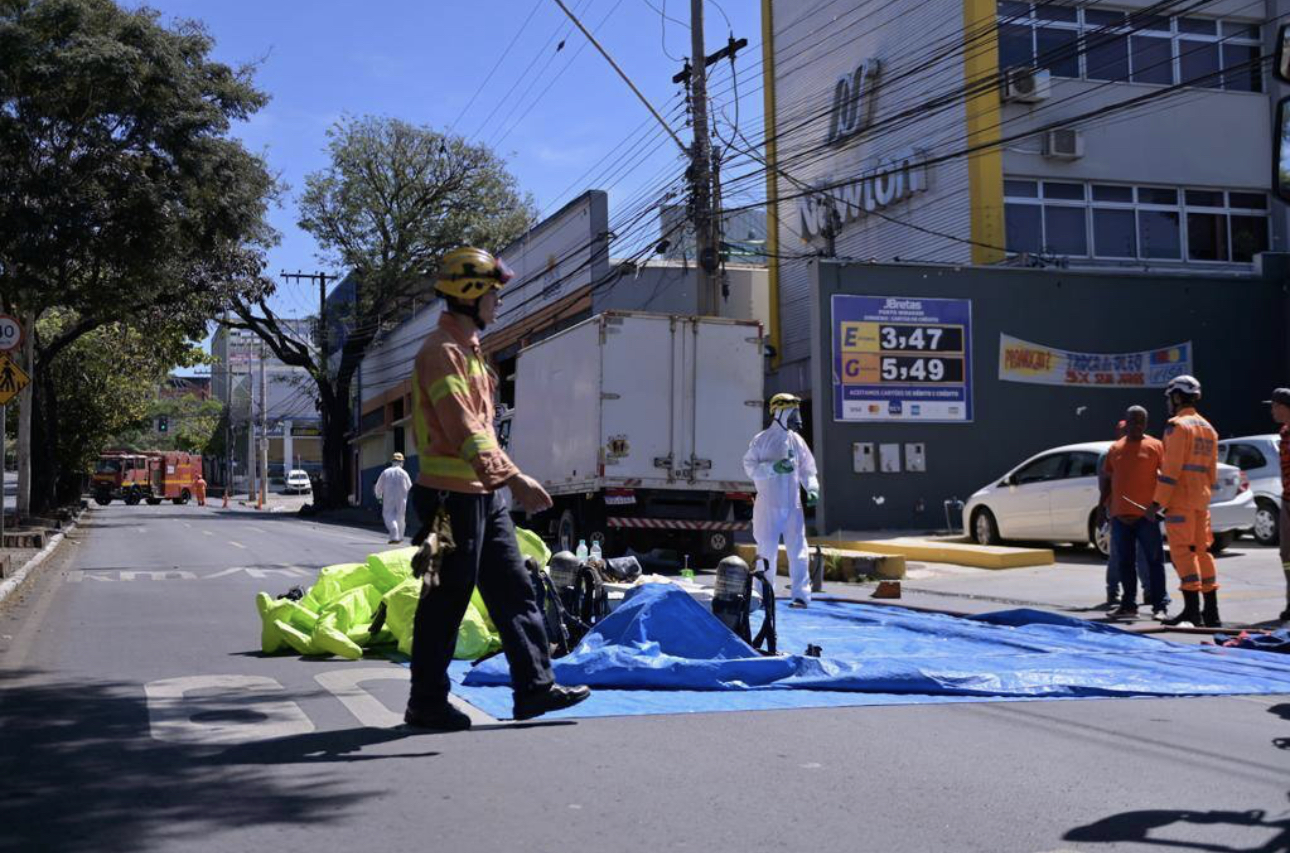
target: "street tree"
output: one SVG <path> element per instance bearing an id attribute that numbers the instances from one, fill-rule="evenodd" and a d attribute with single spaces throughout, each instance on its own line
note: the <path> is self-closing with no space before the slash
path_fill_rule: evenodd
<path id="1" fill-rule="evenodd" d="M 57 437 L 56 455 L 60 462 L 56 496 L 61 502 L 78 498 L 83 481 L 101 450 L 109 446 L 135 445 L 136 449 L 166 449 L 147 439 L 157 405 L 157 390 L 175 367 L 190 367 L 202 363 L 204 356 L 181 328 L 140 328 L 121 322 L 98 327 L 79 336 L 66 350 L 64 356 L 49 362 L 50 381 L 60 390 L 58 396 L 45 402 L 55 404 L 47 411 L 59 421 L 48 433 Z M 43 339 L 54 340 L 81 321 L 73 312 L 50 310 L 37 326 Z M 217 410 L 209 419 L 208 435 L 213 432 L 219 416 Z M 191 425 L 200 432 L 201 424 L 196 422 Z"/>
<path id="2" fill-rule="evenodd" d="M 236 68 L 210 60 L 213 40 L 199 22 L 181 21 L 164 26 L 155 11 L 125 9 L 110 0 L 0 0 L 0 197 L 0 306 L 37 330 L 25 359 L 35 381 L 24 397 L 31 424 L 31 507 L 39 511 L 53 503 L 60 468 L 75 469 L 76 459 L 58 455 L 69 444 L 58 431 L 83 424 L 59 416 L 59 363 L 84 336 L 122 324 L 161 338 L 175 332 L 203 338 L 206 323 L 235 297 L 255 299 L 264 291 L 261 250 L 275 239 L 263 216 L 278 187 L 264 162 L 228 135 L 232 122 L 246 119 L 268 101 L 253 84 L 251 66 Z M 55 310 L 69 311 L 52 327 L 35 322 Z"/>
<path id="3" fill-rule="evenodd" d="M 350 476 L 346 437 L 349 426 L 355 375 L 363 356 L 380 335 L 406 318 L 415 305 L 434 300 L 432 282 L 439 258 L 450 249 L 470 243 L 496 252 L 531 227 L 537 213 L 530 197 L 518 190 L 517 181 L 494 151 L 456 136 L 390 118 L 365 117 L 344 119 L 329 131 L 331 162 L 327 168 L 309 175 L 299 202 L 299 225 L 315 237 L 326 261 L 348 270 L 354 286 L 352 300 L 325 322 L 344 328 L 343 341 L 333 341 L 321 355 L 316 341 L 301 341 L 270 309 L 265 300 L 240 299 L 234 303 L 237 319 L 230 325 L 254 331 L 284 363 L 306 369 L 316 387 L 323 432 L 323 487 L 315 499 L 321 508 L 345 504 Z"/>

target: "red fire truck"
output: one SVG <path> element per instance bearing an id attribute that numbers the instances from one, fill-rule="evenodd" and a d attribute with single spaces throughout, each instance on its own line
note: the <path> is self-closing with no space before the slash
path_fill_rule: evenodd
<path id="1" fill-rule="evenodd" d="M 168 498 L 178 505 L 188 503 L 196 491 L 196 482 L 202 471 L 202 459 L 200 455 L 179 451 L 150 451 L 136 452 L 112 449 L 101 454 L 93 478 L 93 498 L 99 505 L 109 505 L 113 499 L 119 498 L 129 505 L 135 505 L 142 500 L 155 506 Z"/>

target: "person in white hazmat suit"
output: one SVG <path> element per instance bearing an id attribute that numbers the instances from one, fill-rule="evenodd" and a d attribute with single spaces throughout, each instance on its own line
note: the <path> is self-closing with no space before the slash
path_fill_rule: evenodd
<path id="1" fill-rule="evenodd" d="M 381 473 L 374 487 L 374 495 L 382 504 L 383 519 L 389 533 L 389 544 L 402 543 L 405 531 L 407 499 L 412 485 L 411 478 L 403 468 L 404 458 L 403 453 L 394 453 L 389 467 Z"/>
<path id="2" fill-rule="evenodd" d="M 806 491 L 806 506 L 814 506 L 820 496 L 815 459 L 798 431 L 801 427 L 800 398 L 790 394 L 776 394 L 769 403 L 773 424 L 753 438 L 743 460 L 745 472 L 755 482 L 756 490 L 753 519 L 753 531 L 759 558 L 767 560 L 773 575 L 778 565 L 778 547 L 782 535 L 790 567 L 792 607 L 806 607 L 811 597 L 807 546 L 801 489 Z"/>

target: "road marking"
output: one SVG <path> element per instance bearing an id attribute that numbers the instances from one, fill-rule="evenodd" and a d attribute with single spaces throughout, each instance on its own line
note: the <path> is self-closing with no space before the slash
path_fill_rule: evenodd
<path id="1" fill-rule="evenodd" d="M 141 533 L 146 533 L 148 528 L 140 526 L 142 527 L 137 527 L 135 528 L 136 532 Z"/>
<path id="2" fill-rule="evenodd" d="M 272 575 L 282 576 L 291 578 L 302 577 L 311 577 L 312 573 L 303 569 L 292 567 L 272 569 L 263 569 L 247 567 L 233 567 L 205 577 L 208 580 L 243 573 L 252 578 L 259 579 L 265 579 Z"/>
<path id="3" fill-rule="evenodd" d="M 79 583 L 86 579 L 91 580 L 105 582 L 109 582 L 117 580 L 102 572 L 97 573 L 90 571 L 71 571 L 66 578 L 66 583 Z"/>
<path id="4" fill-rule="evenodd" d="M 228 544 L 241 549 L 247 549 L 247 546 L 241 543 L 231 540 L 229 540 Z"/>
<path id="5" fill-rule="evenodd" d="M 403 724 L 402 714 L 395 712 L 359 685 L 371 680 L 395 680 L 403 682 L 410 682 L 410 670 L 402 667 L 387 667 L 337 670 L 316 674 L 315 680 L 338 699 L 363 726 L 374 728 L 391 728 Z"/>
<path id="6" fill-rule="evenodd" d="M 212 536 L 216 535 L 211 531 L 207 530 L 206 530 L 202 530 L 203 535 Z"/>
<path id="7" fill-rule="evenodd" d="M 207 675 L 157 680 L 144 685 L 149 715 L 151 736 L 158 741 L 187 744 L 231 745 L 311 733 L 316 727 L 297 703 L 288 700 L 264 698 L 266 693 L 285 690 L 276 679 L 263 676 Z M 214 695 L 187 696 L 197 690 L 220 691 Z"/>
<path id="8" fill-rule="evenodd" d="M 196 580 L 198 575 L 189 571 L 174 570 L 152 571 L 124 571 L 119 572 L 119 581 L 135 581 L 139 576 L 143 576 L 150 580 L 168 580 L 172 578 L 180 580 Z"/>
<path id="9" fill-rule="evenodd" d="M 182 522 L 185 527 L 190 529 L 194 526 L 190 523 L 185 521 L 186 522 Z"/>

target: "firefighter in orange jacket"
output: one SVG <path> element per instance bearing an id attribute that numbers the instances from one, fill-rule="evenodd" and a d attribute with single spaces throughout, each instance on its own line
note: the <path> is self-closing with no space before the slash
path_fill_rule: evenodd
<path id="1" fill-rule="evenodd" d="M 438 567 L 437 583 L 424 583 L 414 623 L 410 695 L 404 722 L 419 728 L 458 730 L 470 728 L 470 719 L 448 702 L 449 684 L 447 669 L 453 656 L 458 631 L 476 584 L 498 631 L 510 669 L 516 719 L 527 719 L 581 702 L 591 694 L 586 687 L 562 687 L 554 681 L 545 626 L 505 502 L 497 492 L 505 485 L 521 508 L 535 513 L 552 507 L 552 500 L 538 482 L 522 473 L 499 446 L 493 426 L 495 377 L 484 359 L 478 334 L 496 318 L 500 289 L 513 275 L 503 262 L 482 249 L 463 247 L 447 253 L 440 261 L 435 288 L 446 303 L 437 328 L 428 335 L 415 360 L 412 395 L 419 473 L 410 497 L 423 526 L 413 541 L 425 549 L 430 526 L 441 507 L 447 512 L 455 546 Z"/>
<path id="2" fill-rule="evenodd" d="M 1212 488 L 1217 478 L 1217 433 L 1208 421 L 1198 414 L 1195 407 L 1201 397 L 1201 385 L 1193 376 L 1183 375 L 1172 379 L 1165 390 L 1170 418 L 1164 432 L 1164 455 L 1149 516 L 1164 514 L 1171 559 L 1180 579 L 1185 608 L 1176 616 L 1162 621 L 1167 625 L 1191 624 L 1195 626 L 1221 627 L 1217 598 L 1216 565 L 1209 550 L 1212 540 L 1209 506 Z"/>

